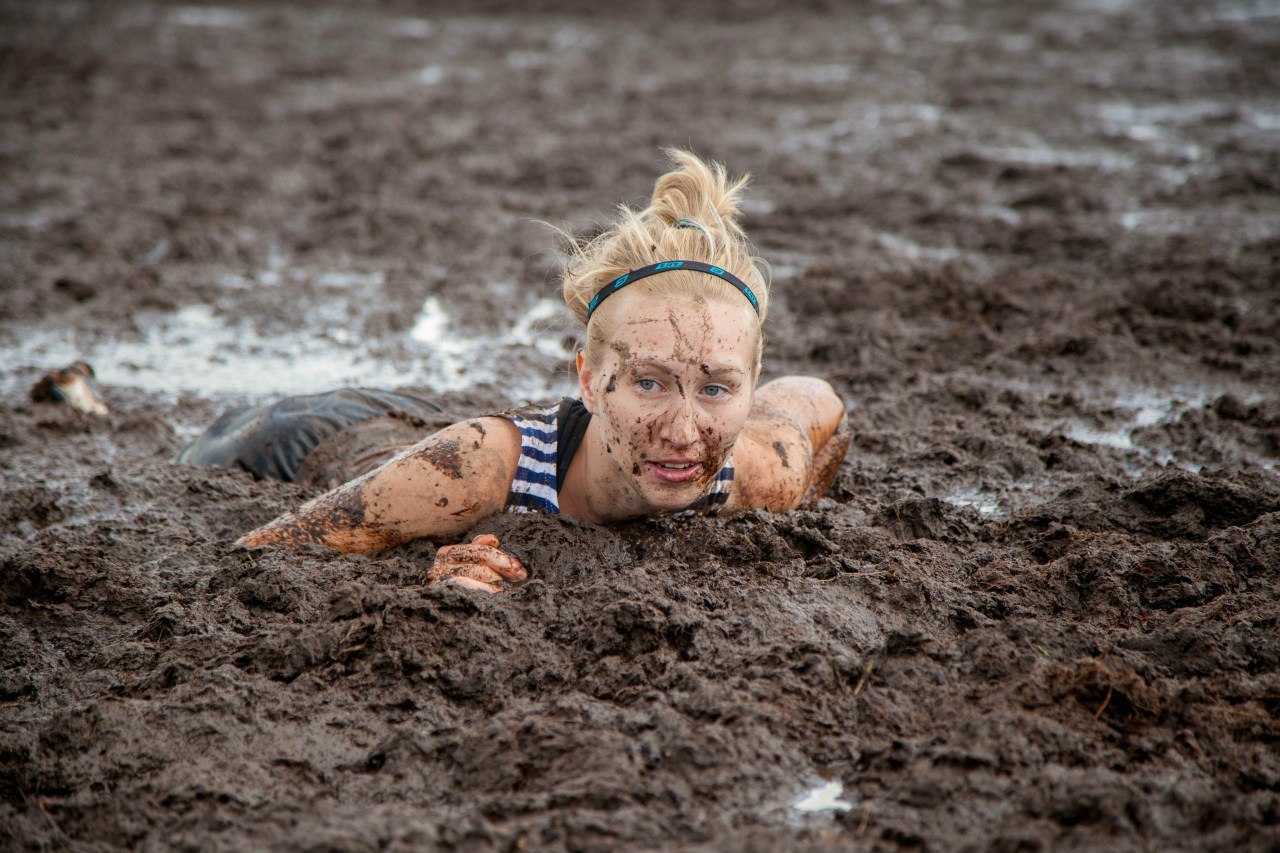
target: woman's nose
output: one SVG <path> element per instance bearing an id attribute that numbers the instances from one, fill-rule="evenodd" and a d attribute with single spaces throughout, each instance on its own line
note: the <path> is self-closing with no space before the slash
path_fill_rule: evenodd
<path id="1" fill-rule="evenodd" d="M 682 399 L 674 404 L 665 421 L 661 434 L 662 439 L 674 447 L 686 447 L 695 443 L 699 436 L 695 415 L 692 405 L 689 401 Z"/>

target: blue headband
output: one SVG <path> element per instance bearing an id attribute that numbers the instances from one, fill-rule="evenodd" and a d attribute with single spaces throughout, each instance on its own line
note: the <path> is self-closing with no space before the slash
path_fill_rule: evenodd
<path id="1" fill-rule="evenodd" d="M 717 277 L 739 290 L 749 301 L 759 316 L 760 311 L 757 297 L 747 285 L 735 276 L 722 268 L 701 262 L 680 260 L 662 262 L 640 268 L 620 276 L 595 294 L 587 306 L 587 322 L 599 305 L 611 295 L 626 286 L 646 277 L 660 273 L 681 270 L 690 270 L 704 273 Z"/>

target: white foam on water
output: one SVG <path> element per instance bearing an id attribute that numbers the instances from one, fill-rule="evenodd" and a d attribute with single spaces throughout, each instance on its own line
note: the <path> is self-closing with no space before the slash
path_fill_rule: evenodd
<path id="1" fill-rule="evenodd" d="M 924 131 L 932 130 L 941 122 L 943 115 L 942 107 L 929 103 L 893 103 L 889 104 L 862 103 L 849 107 L 846 114 L 833 120 L 805 126 L 809 121 L 808 113 L 797 113 L 780 123 L 783 144 L 791 150 L 833 149 L 846 154 L 874 147 L 884 138 L 907 138 Z"/>
<path id="2" fill-rule="evenodd" d="M 434 28 L 430 21 L 417 18 L 403 18 L 391 21 L 390 28 L 393 33 L 408 38 L 426 38 L 432 33 Z"/>
<path id="3" fill-rule="evenodd" d="M 1004 518 L 1008 513 L 1002 506 L 998 496 L 974 487 L 959 490 L 941 499 L 945 502 L 959 508 L 972 508 L 983 518 L 993 519 Z"/>
<path id="4" fill-rule="evenodd" d="M 1011 53 L 1020 53 L 1032 50 L 1035 46 L 1035 40 L 1032 36 L 1021 33 L 1011 33 L 998 36 L 997 42 L 999 46 L 1003 51 Z"/>
<path id="5" fill-rule="evenodd" d="M 432 296 L 423 305 L 410 332 L 411 339 L 429 347 L 434 369 L 428 385 L 441 390 L 465 390 L 480 382 L 501 382 L 511 395 L 532 398 L 543 396 L 560 383 L 549 380 L 532 383 L 511 376 L 509 358 L 515 348 L 532 349 L 548 360 L 548 367 L 554 369 L 555 361 L 566 359 L 570 353 L 565 346 L 566 337 L 573 335 L 573 318 L 561 303 L 548 299 L 539 300 L 507 330 L 497 335 L 466 335 L 450 316 L 438 298 Z"/>
<path id="6" fill-rule="evenodd" d="M 1110 448 L 1130 454 L 1136 460 L 1126 464 L 1126 469 L 1132 476 L 1138 476 L 1151 466 L 1175 465 L 1186 470 L 1199 471 L 1200 465 L 1183 462 L 1167 451 L 1153 451 L 1135 442 L 1134 435 L 1138 430 L 1148 427 L 1175 422 L 1185 411 L 1202 406 L 1212 395 L 1210 389 L 1181 387 L 1167 391 L 1151 388 L 1126 391 L 1115 395 L 1112 407 L 1131 412 L 1129 417 L 1113 427 L 1100 427 L 1084 421 L 1073 420 L 1063 426 L 1062 435 L 1079 443 Z"/>
<path id="7" fill-rule="evenodd" d="M 599 43 L 600 39 L 598 35 L 589 30 L 572 25 L 559 27 L 552 35 L 551 40 L 552 48 L 557 51 L 563 51 L 571 48 L 589 46 Z"/>
<path id="8" fill-rule="evenodd" d="M 305 270 L 291 267 L 288 258 L 279 247 L 273 245 L 269 250 L 265 267 L 259 270 L 246 274 L 234 272 L 224 273 L 217 278 L 217 283 L 225 289 L 233 290 L 258 289 L 263 286 L 272 287 L 279 285 L 286 277 L 294 281 L 302 281 L 310 274 Z M 344 280 L 357 280 L 363 283 L 379 285 L 383 283 L 382 273 L 368 273 L 362 274 L 321 272 L 317 279 L 320 283 L 329 280 L 327 276 L 336 275 L 343 277 L 356 275 L 357 279 L 342 278 Z"/>
<path id="9" fill-rule="evenodd" d="M 1094 12 L 1106 14 L 1113 14 L 1128 11 L 1134 6 L 1134 0 L 1077 0 L 1072 5 L 1076 10 L 1084 12 Z"/>
<path id="10" fill-rule="evenodd" d="M 1016 209 L 1007 206 L 991 204 L 993 205 L 983 205 L 977 208 L 977 212 L 981 215 L 993 220 L 1012 226 L 1020 225 L 1024 218 L 1023 214 Z"/>
<path id="11" fill-rule="evenodd" d="M 756 195 L 748 197 L 742 201 L 742 208 L 744 212 L 754 215 L 761 216 L 766 216 L 775 212 L 777 207 L 776 203 L 765 197 Z"/>
<path id="12" fill-rule="evenodd" d="M 511 343 L 532 348 L 553 359 L 564 359 L 571 353 L 565 344 L 567 339 L 575 339 L 577 335 L 576 322 L 562 302 L 550 299 L 542 299 L 536 302 L 514 325 L 507 336 Z"/>
<path id="13" fill-rule="evenodd" d="M 1246 111 L 1247 119 L 1255 128 L 1266 131 L 1280 131 L 1280 110 L 1266 111 L 1262 111 L 1254 109 L 1250 109 Z"/>
<path id="14" fill-rule="evenodd" d="M 504 59 L 505 64 L 510 68 L 517 70 L 526 70 L 546 67 L 551 64 L 552 58 L 549 53 L 540 51 L 516 50 L 508 52 Z"/>
<path id="15" fill-rule="evenodd" d="M 382 272 L 336 271 L 327 271 L 319 274 L 316 278 L 317 283 L 328 288 L 342 290 L 359 287 L 373 287 L 382 285 L 386 279 Z"/>
<path id="16" fill-rule="evenodd" d="M 68 206 L 46 205 L 24 212 L 13 212 L 0 214 L 0 226 L 11 228 L 37 229 L 74 219 L 80 211 L 76 208 Z"/>
<path id="17" fill-rule="evenodd" d="M 347 76 L 335 76 L 303 80 L 288 85 L 267 103 L 268 111 L 274 115 L 308 114 L 329 112 L 354 106 L 416 98 L 421 87 L 432 87 L 452 78 L 466 78 L 475 72 L 432 64 L 413 71 L 397 73 L 387 78 L 367 80 L 354 79 Z"/>
<path id="18" fill-rule="evenodd" d="M 1134 449 L 1133 433 L 1139 429 L 1170 421 L 1176 408 L 1180 410 L 1190 406 L 1199 406 L 1207 397 L 1202 393 L 1190 393 L 1162 392 L 1156 389 L 1140 389 L 1117 395 L 1114 402 L 1115 407 L 1133 411 L 1132 417 L 1113 429 L 1099 429 L 1080 422 L 1069 424 L 1065 431 L 1066 436 L 1082 443 L 1097 444 L 1123 450 Z"/>
<path id="19" fill-rule="evenodd" d="M 1117 128 L 1129 125 L 1152 125 L 1181 127 L 1200 123 L 1222 116 L 1228 112 L 1229 107 L 1221 101 L 1205 100 L 1192 100 L 1184 102 L 1138 105 L 1127 102 L 1107 102 L 1096 106 L 1096 113 L 1104 124 Z"/>
<path id="20" fill-rule="evenodd" d="M 876 236 L 877 243 L 883 248 L 893 253 L 911 260 L 922 260 L 942 263 L 960 258 L 963 253 L 959 250 L 947 247 L 927 247 L 903 237 L 885 232 L 878 232 Z"/>
<path id="21" fill-rule="evenodd" d="M 430 65 L 424 67 L 416 72 L 413 78 L 418 84 L 423 85 L 432 86 L 438 84 L 444 80 L 445 74 L 444 70 L 441 66 L 435 65 Z"/>
<path id="22" fill-rule="evenodd" d="M 782 62 L 767 62 L 752 61 L 737 63 L 733 68 L 735 79 L 746 77 L 758 80 L 762 79 L 794 85 L 805 85 L 816 86 L 846 84 L 855 78 L 857 70 L 854 65 L 847 63 L 824 63 L 798 64 Z"/>
<path id="23" fill-rule="evenodd" d="M 777 281 L 792 279 L 797 277 L 807 268 L 797 264 L 785 263 L 775 263 L 770 265 L 771 279 Z"/>
<path id="24" fill-rule="evenodd" d="M 1120 213 L 1119 223 L 1127 230 L 1137 230 L 1160 234 L 1172 234 L 1189 233 L 1195 229 L 1196 222 L 1194 214 L 1185 211 L 1173 209 L 1138 209 Z"/>
<path id="25" fill-rule="evenodd" d="M 1037 166 L 1062 166 L 1082 168 L 1096 168 L 1106 171 L 1122 171 L 1133 167 L 1135 162 L 1132 157 L 1116 152 L 1101 150 L 1072 150 L 1057 149 L 1047 146 L 1012 146 L 1008 147 L 982 147 L 978 152 L 987 158 L 1000 162 Z"/>
<path id="26" fill-rule="evenodd" d="M 508 326 L 484 334 L 458 322 L 436 296 L 425 301 L 411 330 L 400 341 L 362 341 L 351 331 L 363 300 L 384 281 L 381 272 L 331 271 L 314 275 L 312 280 L 335 295 L 308 308 L 303 331 L 276 331 L 259 328 L 248 318 L 231 319 L 206 304 L 192 304 L 171 312 L 144 312 L 135 319 L 138 335 L 120 338 L 103 338 L 48 328 L 8 330 L 14 343 L 0 346 L 0 375 L 13 379 L 17 370 L 50 369 L 81 358 L 92 364 L 102 384 L 125 386 L 168 395 L 188 393 L 207 398 L 228 395 L 258 396 L 313 393 L 347 385 L 393 387 L 416 383 L 439 391 L 465 390 L 483 382 L 497 383 L 513 398 L 537 399 L 571 391 L 567 378 L 557 368 L 566 362 L 576 329 L 572 316 L 560 303 L 547 299 L 534 303 Z M 240 278 L 247 282 L 269 280 L 280 272 L 267 269 Z M 408 355 L 393 359 L 380 354 L 389 342 Z"/>
<path id="27" fill-rule="evenodd" d="M 230 29 L 240 29 L 248 27 L 252 22 L 252 15 L 240 9 L 208 6 L 175 7 L 168 14 L 167 19 L 169 23 L 181 26 Z"/>
<path id="28" fill-rule="evenodd" d="M 843 784 L 838 779 L 821 783 L 807 791 L 794 801 L 792 808 L 799 812 L 807 814 L 833 812 L 846 812 L 852 808 L 852 803 L 843 799 Z"/>
<path id="29" fill-rule="evenodd" d="M 1211 11 L 1210 16 L 1213 20 L 1241 23 L 1247 23 L 1265 19 L 1280 18 L 1280 3 L 1275 0 L 1243 0 L 1243 2 L 1233 2 L 1221 3 Z"/>
<path id="30" fill-rule="evenodd" d="M 352 349 L 321 333 L 291 333 L 269 336 L 258 333 L 248 321 L 230 322 L 215 314 L 210 306 L 196 303 L 167 314 L 154 312 L 136 318 L 142 332 L 138 338 L 86 342 L 57 330 L 29 333 L 15 348 L 3 352 L 5 362 L 53 367 L 81 358 L 91 362 L 101 382 L 172 394 L 187 392 L 203 396 L 240 393 L 311 393 L 346 384 L 396 385 L 405 383 L 404 372 L 379 362 L 362 349 Z"/>
<path id="31" fill-rule="evenodd" d="M 1174 208 L 1150 208 L 1125 211 L 1116 218 L 1124 229 L 1156 234 L 1167 235 L 1194 233 L 1206 226 L 1204 218 L 1196 212 Z M 1246 208 L 1225 209 L 1219 208 L 1214 214 L 1213 226 L 1224 230 L 1238 246 L 1249 242 L 1271 239 L 1280 234 L 1280 219 L 1266 212 L 1250 210 Z M 1242 302 L 1239 307 L 1248 310 Z"/>
<path id="32" fill-rule="evenodd" d="M 435 381 L 441 390 L 461 390 L 467 385 L 466 376 L 468 364 L 480 355 L 480 344 L 474 339 L 469 339 L 453 333 L 451 319 L 438 298 L 433 296 L 426 300 L 419 312 L 410 333 L 412 339 L 428 346 L 435 359 Z"/>

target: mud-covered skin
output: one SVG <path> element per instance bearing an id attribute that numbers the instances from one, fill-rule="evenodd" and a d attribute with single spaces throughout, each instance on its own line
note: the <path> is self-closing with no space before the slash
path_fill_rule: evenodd
<path id="1" fill-rule="evenodd" d="M 852 439 L 852 433 L 847 412 L 841 416 L 835 430 L 814 455 L 811 465 L 810 483 L 802 501 L 808 503 L 826 495 L 834 482 L 845 459 Z M 783 462 L 785 467 L 786 462 L 784 457 Z"/>
<path id="2" fill-rule="evenodd" d="M 500 418 L 476 419 L 446 427 L 365 476 L 321 496 L 238 540 L 249 548 L 276 545 L 296 548 L 311 542 L 345 552 L 370 553 L 420 538 L 448 538 L 469 530 L 478 519 L 503 509 L 519 451 L 519 435 L 510 421 Z"/>
<path id="3" fill-rule="evenodd" d="M 1255 853 L 1275 850 L 1280 810 L 1280 495 L 1280 296 L 1275 285 L 1277 28 L 1267 2 L 1011 2 L 662 4 L 663 26 L 639 3 L 463 4 L 78 3 L 3 2 L 0 329 L 6 347 L 39 341 L 137 343 L 142 326 L 199 303 L 225 324 L 322 339 L 315 309 L 348 309 L 344 325 L 404 365 L 422 356 L 405 328 L 430 295 L 480 335 L 552 292 L 556 263 L 537 219 L 587 229 L 617 200 L 643 201 L 664 143 L 686 144 L 755 175 L 744 224 L 774 269 L 765 376 L 820 374 L 849 402 L 853 441 L 827 500 L 789 513 L 601 527 L 560 518 L 496 516 L 475 525 L 535 571 L 496 597 L 422 582 L 436 547 L 412 542 L 369 559 L 305 549 L 232 550 L 233 538 L 297 507 L 315 492 L 233 471 L 172 465 L 188 427 L 209 423 L 232 397 L 140 391 L 89 350 L 113 416 L 105 419 L 24 399 L 48 363 L 31 356 L 0 361 L 0 851 L 242 850 L 897 853 L 949 851 Z M 1176 404 L 1164 421 L 1133 431 L 1131 449 L 1087 442 L 1074 429 L 1122 431 L 1137 413 L 1133 398 Z M 827 780 L 841 783 L 849 811 L 801 815 L 791 805 Z M 519 402 L 485 387 L 454 396 L 458 412 L 494 412 Z M 383 274 L 384 285 L 329 287 L 323 273 Z M 950 502 L 979 488 L 993 513 Z"/>
<path id="4" fill-rule="evenodd" d="M 460 452 L 461 443 L 457 440 L 439 440 L 411 451 L 412 458 L 425 462 L 437 471 L 454 480 L 460 480 L 463 476 L 463 462 Z M 474 448 L 479 448 L 479 441 L 473 443 Z"/>
<path id="5" fill-rule="evenodd" d="M 339 487 L 296 511 L 242 537 L 238 543 L 252 548 L 273 545 L 297 549 L 312 544 L 321 544 L 341 550 L 377 551 L 397 545 L 403 540 L 393 529 L 367 518 L 361 483 L 357 481 Z M 344 546 L 357 530 L 362 546 L 358 550 Z"/>
<path id="6" fill-rule="evenodd" d="M 479 534 L 469 544 L 447 545 L 438 549 L 432 566 L 427 575 L 429 584 L 451 583 L 465 588 L 494 593 L 502 591 L 504 581 L 522 581 L 527 579 L 527 572 L 520 561 L 499 549 L 500 540 L 491 534 Z"/>

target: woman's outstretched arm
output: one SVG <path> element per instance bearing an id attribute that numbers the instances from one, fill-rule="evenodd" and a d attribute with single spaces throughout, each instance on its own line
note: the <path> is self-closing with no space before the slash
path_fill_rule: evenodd
<path id="1" fill-rule="evenodd" d="M 239 543 L 252 547 L 279 545 L 298 547 L 314 542 L 343 552 L 372 553 L 421 537 L 453 538 L 471 528 L 480 518 L 503 510 L 520 451 L 520 437 L 515 425 L 505 418 L 487 417 L 469 420 L 444 428 L 370 473 L 338 487 L 240 538 Z"/>
<path id="2" fill-rule="evenodd" d="M 735 451 L 736 468 L 733 505 L 742 509 L 759 507 L 775 511 L 785 511 L 822 496 L 831 486 L 848 449 L 850 434 L 845 404 L 827 381 L 807 376 L 787 376 L 770 382 L 758 388 L 751 412 Z"/>

